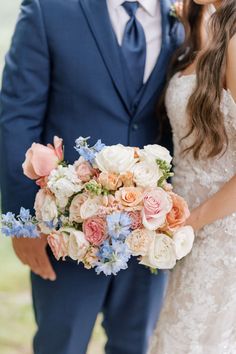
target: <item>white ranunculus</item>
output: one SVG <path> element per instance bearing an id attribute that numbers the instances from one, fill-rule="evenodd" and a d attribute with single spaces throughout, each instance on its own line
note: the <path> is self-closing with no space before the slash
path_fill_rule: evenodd
<path id="1" fill-rule="evenodd" d="M 194 239 L 195 237 L 193 228 L 190 226 L 184 226 L 174 233 L 173 238 L 173 240 L 175 247 L 177 259 L 179 260 L 186 256 L 186 255 L 190 253 L 193 247 Z"/>
<path id="2" fill-rule="evenodd" d="M 98 153 L 96 157 L 95 162 L 98 168 L 103 172 L 111 172 L 119 174 L 124 173 L 128 171 L 130 171 L 137 161 L 134 156 L 134 149 L 130 147 L 126 147 L 120 144 L 112 146 L 106 147 L 102 150 L 102 151 Z"/>
<path id="3" fill-rule="evenodd" d="M 87 219 L 91 217 L 96 215 L 102 202 L 100 197 L 95 197 L 93 198 L 89 198 L 81 205 L 80 210 L 80 215 L 82 219 Z"/>
<path id="4" fill-rule="evenodd" d="M 70 258 L 79 262 L 83 259 L 88 250 L 89 246 L 90 246 L 88 241 L 87 241 L 83 232 L 81 231 L 77 231 L 76 229 L 67 227 L 69 228 L 64 228 L 59 231 L 63 234 L 69 235 L 68 240 L 68 254 Z"/>
<path id="5" fill-rule="evenodd" d="M 134 175 L 134 180 L 138 187 L 151 188 L 157 187 L 158 180 L 161 178 L 162 174 L 161 170 L 159 168 L 155 162 L 146 160 L 147 161 L 142 161 L 138 163 L 134 166 L 132 171 Z"/>
<path id="6" fill-rule="evenodd" d="M 81 191 L 82 187 L 82 183 L 78 177 L 75 170 L 74 166 L 69 165 L 68 167 L 59 166 L 58 169 L 55 170 L 50 174 L 48 183 L 48 187 L 55 196 L 57 200 L 58 205 L 60 208 L 64 208 L 67 204 L 69 199 L 72 195 L 77 193 Z"/>
<path id="7" fill-rule="evenodd" d="M 156 162 L 157 159 L 163 160 L 170 164 L 172 160 L 169 150 L 162 146 L 155 144 L 151 145 L 147 145 L 143 147 L 145 148 L 142 150 L 141 157 L 142 158 Z"/>
<path id="8" fill-rule="evenodd" d="M 148 253 L 145 257 L 142 257 L 140 264 L 145 265 L 154 269 L 173 269 L 176 264 L 176 259 L 175 248 L 173 240 L 169 237 L 164 234 L 156 234 L 156 237 L 154 237 L 150 245 Z"/>

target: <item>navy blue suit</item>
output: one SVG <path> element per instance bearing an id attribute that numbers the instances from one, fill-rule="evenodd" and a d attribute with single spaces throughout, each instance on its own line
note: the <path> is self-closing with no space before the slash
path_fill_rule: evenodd
<path id="1" fill-rule="evenodd" d="M 1 96 L 0 131 L 0 173 L 2 200 L 2 207 L 4 211 L 10 210 L 17 213 L 21 205 L 32 209 L 36 188 L 33 183 L 23 176 L 21 165 L 24 159 L 24 153 L 33 142 L 47 143 L 52 141 L 54 134 L 64 138 L 66 160 L 71 161 L 79 157 L 73 147 L 75 139 L 79 136 L 91 136 L 93 144 L 99 137 L 106 144 L 122 143 L 126 145 L 139 146 L 154 142 L 158 134 L 159 123 L 155 115 L 155 104 L 162 90 L 170 57 L 182 39 L 182 28 L 170 14 L 171 0 L 161 0 L 162 22 L 162 48 L 157 64 L 142 93 L 132 102 L 129 97 L 126 84 L 127 76 L 123 66 L 117 42 L 112 29 L 105 0 L 24 0 L 13 38 L 11 47 L 6 59 Z M 106 354 L 145 354 L 148 342 L 160 310 L 166 279 L 165 273 L 154 276 L 145 267 L 139 266 L 135 260 L 131 261 L 128 271 L 121 271 L 117 277 L 97 276 L 94 271 L 87 270 L 71 261 L 57 263 L 49 253 L 58 278 L 55 282 L 46 281 L 32 273 L 32 285 L 35 314 L 38 328 L 34 341 L 34 354 L 84 354 L 86 349 L 97 314 L 102 310 L 104 315 L 104 327 L 108 336 Z M 169 132 L 165 131 L 164 144 L 169 147 Z"/>

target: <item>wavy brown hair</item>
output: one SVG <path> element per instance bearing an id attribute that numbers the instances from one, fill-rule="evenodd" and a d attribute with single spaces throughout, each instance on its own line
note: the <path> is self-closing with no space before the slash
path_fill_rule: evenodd
<path id="1" fill-rule="evenodd" d="M 225 82 L 226 64 L 228 45 L 231 38 L 236 32 L 236 0 L 222 0 L 222 5 L 214 13 L 211 17 L 209 24 L 209 45 L 201 53 L 196 66 L 197 85 L 188 102 L 187 111 L 190 118 L 190 129 L 188 133 L 182 140 L 194 134 L 194 143 L 182 152 L 192 152 L 195 159 L 200 157 L 210 158 L 224 152 L 228 142 L 222 113 L 220 107 Z M 186 38 L 184 43 L 179 49 L 173 59 L 169 74 L 169 80 L 177 72 L 181 72 L 191 65 L 197 57 L 202 48 L 201 37 L 201 30 L 205 12 L 205 6 L 198 5 L 191 0 L 184 0 L 183 21 L 186 33 Z M 159 106 L 161 114 L 166 117 L 166 113 L 163 95 Z"/>

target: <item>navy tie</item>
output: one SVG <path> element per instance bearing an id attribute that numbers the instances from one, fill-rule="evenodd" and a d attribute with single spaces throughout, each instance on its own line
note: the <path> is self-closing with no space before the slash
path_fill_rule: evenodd
<path id="1" fill-rule="evenodd" d="M 144 31 L 142 26 L 136 18 L 136 12 L 139 6 L 139 2 L 126 1 L 122 5 L 130 17 L 125 29 L 122 44 L 122 50 L 130 75 L 132 79 L 133 91 L 136 95 L 141 88 L 143 84 L 144 75 L 146 59 L 146 40 Z"/>

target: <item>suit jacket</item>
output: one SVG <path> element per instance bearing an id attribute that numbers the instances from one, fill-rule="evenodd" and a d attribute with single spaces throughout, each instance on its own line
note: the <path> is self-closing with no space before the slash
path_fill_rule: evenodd
<path id="1" fill-rule="evenodd" d="M 0 100 L 1 107 L 0 116 L 0 175 L 3 211 L 9 210 L 18 213 L 20 206 L 32 209 L 36 188 L 35 184 L 23 175 L 21 166 L 26 151 L 33 142 L 50 143 L 56 134 L 64 139 L 66 160 L 73 161 L 78 156 L 73 147 L 75 139 L 79 136 L 91 136 L 91 143 L 100 138 L 107 144 L 122 143 L 126 145 L 139 146 L 154 142 L 158 134 L 159 122 L 155 114 L 155 105 L 164 85 L 168 63 L 172 54 L 183 39 L 182 26 L 170 14 L 171 0 L 161 0 L 162 24 L 162 48 L 157 64 L 140 97 L 130 103 L 126 85 L 126 75 L 120 59 L 119 49 L 111 25 L 105 0 L 24 0 L 10 49 L 6 57 L 6 64 L 3 76 L 3 83 Z M 168 132 L 166 132 L 164 144 L 169 146 Z"/>

